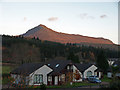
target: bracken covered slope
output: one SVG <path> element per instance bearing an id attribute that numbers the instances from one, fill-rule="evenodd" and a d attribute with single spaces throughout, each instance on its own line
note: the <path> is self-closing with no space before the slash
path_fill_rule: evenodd
<path id="1" fill-rule="evenodd" d="M 33 37 L 37 38 L 37 37 L 41 40 L 45 40 L 50 41 L 62 43 L 87 43 L 102 44 L 115 44 L 113 42 L 107 39 L 101 38 L 97 38 L 85 36 L 80 35 L 70 34 L 62 33 L 54 31 L 53 30 L 49 28 L 44 25 L 41 25 L 41 24 L 29 30 L 24 34 L 22 35 L 25 37 L 33 38 Z"/>

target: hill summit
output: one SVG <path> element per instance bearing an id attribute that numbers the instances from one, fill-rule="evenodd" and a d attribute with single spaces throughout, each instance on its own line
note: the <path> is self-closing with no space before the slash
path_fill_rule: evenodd
<path id="1" fill-rule="evenodd" d="M 25 33 L 21 35 L 23 35 L 25 37 L 34 38 L 32 37 L 39 38 L 41 40 L 45 40 L 50 41 L 62 43 L 86 43 L 101 44 L 115 44 L 113 42 L 107 39 L 102 38 L 98 38 L 85 36 L 72 34 L 69 34 L 57 32 L 49 28 L 44 25 L 41 24 L 29 30 Z"/>

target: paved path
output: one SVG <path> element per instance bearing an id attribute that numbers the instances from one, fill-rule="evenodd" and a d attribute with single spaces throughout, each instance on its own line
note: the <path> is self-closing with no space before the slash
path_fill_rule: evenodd
<path id="1" fill-rule="evenodd" d="M 48 90 L 96 90 L 96 88 L 56 88 L 54 89 L 45 89 Z M 25 89 L 20 89 L 16 88 L 18 89 L 2 89 L 5 90 L 41 90 L 39 88 L 37 89 L 29 89 L 31 88 Z"/>
<path id="2" fill-rule="evenodd" d="M 107 82 L 103 82 L 99 85 L 95 85 L 87 86 L 80 86 L 72 88 L 55 88 L 45 89 L 48 90 L 95 90 L 101 87 L 102 86 L 106 86 L 110 84 Z M 25 89 L 21 88 L 23 89 L 20 89 L 16 88 L 18 89 L 12 88 L 10 89 L 2 89 L 5 90 L 41 90 L 39 89 L 29 89 L 31 88 L 27 89 Z M 3 88 L 8 88 L 8 86 L 7 85 L 3 85 Z M 2 86 L 1 84 L 0 88 Z M 100 87 L 100 85 L 101 85 L 101 86 Z"/>

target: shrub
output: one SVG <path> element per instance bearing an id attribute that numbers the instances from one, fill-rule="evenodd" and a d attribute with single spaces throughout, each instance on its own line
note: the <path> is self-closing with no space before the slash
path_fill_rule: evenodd
<path id="1" fill-rule="evenodd" d="M 40 85 L 40 90 L 46 90 L 46 86 L 47 85 L 44 84 Z"/>
<path id="2" fill-rule="evenodd" d="M 111 83 L 110 86 L 111 90 L 120 90 L 120 81 L 115 81 Z"/>

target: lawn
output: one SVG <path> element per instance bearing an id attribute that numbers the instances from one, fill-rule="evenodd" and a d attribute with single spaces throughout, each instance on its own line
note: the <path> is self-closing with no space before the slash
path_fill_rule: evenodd
<path id="1" fill-rule="evenodd" d="M 16 66 L 12 66 L 2 65 L 4 66 L 0 66 L 0 69 L 2 69 L 2 84 L 8 84 L 6 83 L 10 82 L 11 78 L 8 78 L 9 75 L 10 77 L 10 73 L 14 68 Z M 0 81 L 0 83 L 1 83 L 1 82 Z"/>
<path id="2" fill-rule="evenodd" d="M 9 74 L 13 68 L 12 66 L 2 66 L 2 74 Z"/>

